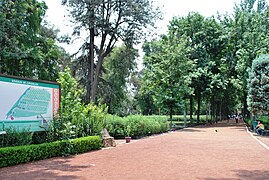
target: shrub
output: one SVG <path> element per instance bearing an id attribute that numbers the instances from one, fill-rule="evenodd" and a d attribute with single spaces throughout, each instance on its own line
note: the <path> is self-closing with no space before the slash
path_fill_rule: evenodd
<path id="1" fill-rule="evenodd" d="M 84 137 L 76 139 L 75 139 L 72 141 L 73 145 L 73 149 L 72 154 L 77 154 L 87 152 L 91 150 L 96 150 L 101 148 L 102 146 L 102 139 L 98 136 L 87 136 L 89 137 Z"/>
<path id="2" fill-rule="evenodd" d="M 115 137 L 116 138 L 124 138 L 125 134 L 124 129 L 125 131 L 125 126 L 126 126 L 124 122 L 122 117 L 117 116 L 113 115 L 107 115 L 105 120 L 105 124 L 104 124 L 111 136 Z"/>
<path id="3" fill-rule="evenodd" d="M 107 111 L 107 107 L 103 105 L 99 105 L 97 106 L 93 104 L 89 104 L 87 105 L 83 104 L 81 98 L 83 93 L 81 89 L 83 89 L 78 87 L 78 83 L 76 79 L 72 77 L 71 73 L 69 68 L 66 68 L 60 75 L 58 81 L 61 85 L 61 105 L 60 114 L 61 116 L 58 121 L 53 121 L 56 127 L 56 131 L 60 129 L 62 131 L 54 133 L 55 137 L 61 140 L 61 137 L 56 137 L 66 130 L 66 128 L 62 126 L 70 122 L 72 126 L 75 125 L 76 127 L 75 133 L 76 137 L 82 137 L 95 135 L 99 135 L 104 126 L 104 118 Z"/>
<path id="4" fill-rule="evenodd" d="M 40 132 L 35 132 L 33 133 L 32 142 L 31 144 L 40 144 L 48 142 L 48 131 L 44 131 Z"/>
<path id="5" fill-rule="evenodd" d="M 93 104 L 89 104 L 87 105 L 83 105 L 81 115 L 80 117 L 73 120 L 72 123 L 76 125 L 76 132 L 78 137 L 90 136 L 95 135 L 100 135 L 100 133 L 104 126 L 104 121 L 107 110 L 107 107 L 103 105 L 101 105 L 97 106 Z"/>
<path id="6" fill-rule="evenodd" d="M 67 153 L 67 148 L 71 148 L 68 150 L 70 154 L 77 154 L 89 151 L 90 150 L 96 150 L 101 148 L 102 146 L 102 141 L 100 137 L 98 136 L 90 136 L 88 137 L 80 138 L 73 140 L 66 140 L 34 145 L 23 146 L 11 147 L 0 148 L 0 167 L 10 166 L 22 163 L 38 160 L 54 157 L 64 155 L 68 154 Z"/>
<path id="7" fill-rule="evenodd" d="M 260 116 L 256 118 L 261 121 L 262 121 L 262 122 L 264 125 L 266 130 L 268 130 L 269 128 L 269 120 L 268 116 Z M 245 119 L 245 121 L 249 127 L 254 128 L 252 127 L 253 125 L 253 120 L 249 119 Z"/>
<path id="8" fill-rule="evenodd" d="M 63 148 L 62 143 L 64 143 L 59 141 L 57 142 L 47 143 L 36 145 L 21 146 L 1 148 L 0 151 L 0 167 L 9 166 L 18 164 L 32 161 L 36 160 L 45 159 L 50 157 L 59 156 L 63 152 Z"/>
<path id="9" fill-rule="evenodd" d="M 15 129 L 17 128 L 12 127 L 5 129 L 6 133 L 4 137 L 4 140 L 2 136 L 0 136 L 0 142 L 3 142 L 0 145 L 2 147 L 15 146 L 28 145 L 32 143 L 32 139 L 33 133 L 29 132 L 29 128 L 24 128 L 20 130 Z"/>
<path id="10" fill-rule="evenodd" d="M 133 137 L 137 137 L 166 132 L 167 132 L 169 128 L 169 124 L 166 118 L 155 116 L 149 116 L 133 115 L 122 118 L 117 116 L 108 115 L 105 122 L 105 126 L 108 130 L 111 133 L 109 134 L 113 136 L 116 138 L 121 138 L 129 135 Z M 128 129 L 129 126 L 129 131 Z"/>

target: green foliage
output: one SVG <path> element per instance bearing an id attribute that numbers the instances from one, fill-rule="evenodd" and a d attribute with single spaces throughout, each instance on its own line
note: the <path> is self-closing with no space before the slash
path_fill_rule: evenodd
<path id="1" fill-rule="evenodd" d="M 97 106 L 93 104 L 84 105 L 81 101 L 82 92 L 78 85 L 78 83 L 75 78 L 72 77 L 70 73 L 70 69 L 67 67 L 64 72 L 61 73 L 58 81 L 61 85 L 61 104 L 60 115 L 59 119 L 54 121 L 54 127 L 51 128 L 55 130 L 53 133 L 57 139 L 57 140 L 62 139 L 66 139 L 70 138 L 71 126 L 75 125 L 75 137 L 82 137 L 92 135 L 99 135 L 103 127 L 104 119 L 105 113 L 106 115 L 107 110 L 106 106 L 102 105 Z"/>
<path id="2" fill-rule="evenodd" d="M 269 9 L 265 0 L 243 0 L 239 4 L 235 5 L 233 14 L 218 15 L 218 18 L 212 17 L 207 18 L 196 12 L 190 13 L 184 17 L 174 17 L 170 22 L 168 28 L 168 33 L 157 40 L 145 43 L 143 48 L 145 53 L 144 62 L 145 68 L 143 74 L 142 86 L 139 93 L 139 104 L 143 106 L 141 109 L 147 113 L 152 109 L 157 115 L 156 106 L 161 109 L 161 113 L 165 107 L 159 104 L 169 104 L 182 105 L 181 101 L 187 98 L 191 95 L 189 113 L 193 114 L 193 108 L 196 107 L 198 123 L 200 111 L 209 112 L 210 109 L 211 120 L 215 120 L 224 117 L 232 112 L 240 112 L 247 116 L 247 81 L 248 75 L 247 70 L 251 65 L 253 60 L 261 54 L 265 54 L 269 52 L 268 39 L 269 23 L 268 25 Z M 178 81 L 182 77 L 173 75 L 173 66 L 177 67 L 172 61 L 176 54 L 179 57 L 184 57 L 192 62 L 192 67 L 188 70 L 185 76 L 188 77 L 189 90 L 180 86 L 167 86 L 168 82 Z M 166 90 L 162 88 L 162 85 L 172 92 L 174 88 L 179 90 L 185 89 L 186 94 L 180 92 L 168 94 Z M 172 50 L 180 44 L 185 44 L 183 51 L 179 52 Z M 167 70 L 160 62 L 167 62 Z M 159 86 L 152 86 L 152 82 L 159 82 Z M 193 105 L 193 99 L 198 101 Z M 172 73 L 165 73 L 168 69 Z M 156 94 L 164 98 L 157 98 Z M 181 70 L 186 68 L 178 66 Z M 165 49 L 169 47 L 170 51 Z M 185 43 L 178 43 L 177 41 Z M 169 67 L 170 63 L 172 67 Z"/>
<path id="3" fill-rule="evenodd" d="M 269 113 L 269 54 L 264 54 L 266 55 L 261 55 L 253 61 L 251 70 L 250 68 L 249 70 L 248 87 L 248 104 L 249 110 L 257 116 L 258 114 Z"/>
<path id="4" fill-rule="evenodd" d="M 153 99 L 154 93 L 155 92 L 150 92 L 145 85 L 144 86 L 142 81 L 142 86 L 139 90 L 137 97 L 138 101 L 138 105 L 141 110 L 141 113 L 144 115 L 148 115 L 157 114 L 158 112 L 157 106 Z"/>
<path id="5" fill-rule="evenodd" d="M 237 100 L 237 104 L 242 103 L 244 106 L 244 113 L 248 114 L 247 113 L 247 84 L 248 74 L 247 69 L 251 67 L 252 61 L 256 58 L 261 54 L 265 54 L 269 52 L 268 43 L 268 37 L 267 33 L 269 29 L 268 22 L 268 4 L 263 0 L 244 0 L 235 6 L 234 10 L 234 14 L 232 18 L 226 17 L 222 22 L 225 28 L 226 34 L 225 39 L 226 43 L 225 47 L 225 51 L 228 55 L 226 58 L 229 69 L 229 74 L 231 81 L 236 83 L 231 83 L 230 87 L 233 87 L 234 91 L 232 92 L 234 97 L 233 99 Z"/>
<path id="6" fill-rule="evenodd" d="M 9 166 L 18 164 L 32 161 L 37 160 L 44 159 L 57 156 L 60 156 L 63 150 L 63 146 L 61 145 L 64 143 L 57 141 L 59 142 L 46 143 L 38 145 L 21 146 L 13 147 L 0 148 L 0 167 Z"/>
<path id="7" fill-rule="evenodd" d="M 111 114 L 117 114 L 121 116 L 128 114 L 128 110 L 130 107 L 128 106 L 129 102 L 128 95 L 129 95 L 127 87 L 131 85 L 128 81 L 133 73 L 136 66 L 136 59 L 138 56 L 138 52 L 136 49 L 124 46 L 120 46 L 122 47 L 117 47 L 113 49 L 109 56 L 105 58 L 104 65 L 103 64 L 104 69 L 104 73 L 102 75 L 102 79 L 100 83 L 100 92 L 99 94 L 100 102 L 108 106 L 108 112 Z"/>
<path id="8" fill-rule="evenodd" d="M 139 137 L 149 135 L 156 134 L 168 131 L 169 127 L 167 119 L 167 117 L 149 116 L 133 115 L 121 118 L 122 117 L 108 115 L 106 118 L 106 126 L 105 126 L 108 130 L 111 136 L 115 137 L 116 138 L 122 138 L 125 136 Z"/>
<path id="9" fill-rule="evenodd" d="M 132 47 L 135 44 L 139 43 L 143 37 L 147 34 L 145 30 L 152 27 L 155 21 L 156 20 L 160 19 L 160 10 L 154 7 L 152 0 L 142 0 L 134 1 L 126 0 L 104 1 L 98 0 L 94 1 L 62 0 L 63 4 L 67 6 L 73 20 L 76 24 L 74 31 L 73 36 L 80 36 L 80 32 L 82 31 L 88 30 L 89 37 L 85 38 L 85 42 L 80 49 L 81 51 L 81 56 L 77 59 L 76 68 L 77 73 L 87 91 L 86 98 L 87 103 L 91 101 L 96 102 L 97 87 L 99 86 L 99 79 L 101 75 L 101 70 L 104 62 L 104 58 L 108 56 L 115 46 L 116 42 L 121 41 L 125 43 L 128 47 Z M 95 38 L 101 39 L 101 43 L 95 43 Z"/>
<path id="10" fill-rule="evenodd" d="M 56 81 L 61 84 L 61 107 L 60 111 L 61 117 L 64 123 L 65 122 L 72 121 L 73 118 L 77 118 L 80 114 L 82 110 L 82 108 L 81 97 L 83 92 L 82 91 L 79 87 L 77 82 L 75 78 L 73 78 L 70 72 L 70 70 L 68 67 L 61 73 L 60 74 L 59 79 Z"/>
<path id="11" fill-rule="evenodd" d="M 74 130 L 75 128 L 76 127 L 69 122 L 63 122 L 61 118 L 54 118 L 52 122 L 51 122 L 47 133 L 46 134 L 46 142 L 53 142 L 59 140 L 65 140 L 74 139 L 76 136 L 76 134 Z"/>
<path id="12" fill-rule="evenodd" d="M 102 139 L 98 136 L 92 136 L 90 137 L 84 137 L 75 139 L 71 142 L 73 142 L 73 147 L 72 154 L 78 154 L 90 151 L 91 150 L 97 150 L 101 148 L 102 146 Z"/>
<path id="13" fill-rule="evenodd" d="M 44 17 L 47 7 L 45 3 L 34 0 L 18 0 L 14 1 L 6 0 L 2 0 L 0 6 L 0 53 L 0 73 L 4 73 L 18 76 L 36 78 L 46 80 L 56 80 L 58 73 L 58 60 L 61 55 L 59 48 L 56 44 L 55 36 L 53 37 L 49 35 L 50 29 L 42 26 L 41 23 Z"/>
<path id="14" fill-rule="evenodd" d="M 269 120 L 268 116 L 258 116 L 257 119 L 261 121 L 264 125 L 266 130 L 269 130 Z M 246 118 L 245 121 L 248 127 L 252 127 L 253 125 L 253 120 Z"/>
<path id="15" fill-rule="evenodd" d="M 188 40 L 185 45 L 190 49 L 184 54 L 193 62 L 194 66 L 188 71 L 190 79 L 189 87 L 193 89 L 193 93 L 189 93 L 190 97 L 197 100 L 197 119 L 199 123 L 200 110 L 201 106 L 201 102 L 203 98 L 214 103 L 220 104 L 222 100 L 222 97 L 217 95 L 226 88 L 228 80 L 225 79 L 226 69 L 222 60 L 223 52 L 222 54 L 222 49 L 224 46 L 222 38 L 222 26 L 216 21 L 214 17 L 206 18 L 198 13 L 194 12 L 187 15 L 189 16 L 183 17 L 173 18 L 169 25 L 169 36 L 175 36 L 181 38 L 185 35 Z M 190 112 L 192 115 L 193 109 L 193 103 L 190 103 Z M 215 99 L 219 99 L 221 101 L 215 101 Z M 211 108 L 214 109 L 215 107 Z"/>
<path id="16" fill-rule="evenodd" d="M 48 137 L 49 131 L 42 131 L 40 132 L 35 132 L 33 133 L 32 142 L 31 144 L 40 144 L 48 142 L 51 142 L 47 140 L 49 139 Z"/>
<path id="17" fill-rule="evenodd" d="M 141 94 L 146 98 L 148 94 L 153 94 L 153 99 L 157 106 L 161 108 L 167 108 L 171 115 L 173 111 L 173 108 L 175 108 L 182 97 L 183 96 L 192 92 L 188 86 L 190 82 L 189 74 L 188 73 L 193 66 L 191 61 L 187 58 L 187 54 L 188 48 L 186 48 L 186 41 L 184 38 L 178 39 L 174 36 L 163 36 L 161 40 L 145 43 L 143 47 L 145 54 L 144 59 L 144 63 L 145 67 L 143 71 L 143 80 L 141 90 Z"/>
<path id="18" fill-rule="evenodd" d="M 105 127 L 109 132 L 111 136 L 118 138 L 124 138 L 125 134 L 124 130 L 125 128 L 125 124 L 122 117 L 116 116 L 117 115 L 112 115 L 108 114 L 105 119 Z"/>
<path id="19" fill-rule="evenodd" d="M 12 147 L 0 148 L 0 167 L 10 166 L 23 163 L 39 160 L 57 156 L 66 155 L 66 149 L 71 147 L 71 149 L 69 149 L 70 154 L 77 154 L 87 152 L 87 151 L 100 149 L 102 146 L 102 139 L 98 136 L 94 136 L 90 137 L 85 137 L 76 139 L 72 141 L 70 140 L 59 141 L 48 143 L 41 144 L 37 145 L 22 146 Z"/>
<path id="20" fill-rule="evenodd" d="M 87 104 L 89 105 L 83 106 L 80 116 L 72 121 L 76 126 L 76 133 L 78 137 L 82 137 L 92 135 L 100 135 L 101 132 L 104 126 L 104 119 L 107 112 L 107 107 L 104 105 L 102 105 L 96 106 L 92 104 Z"/>
<path id="21" fill-rule="evenodd" d="M 3 136 L 0 136 L 0 147 L 16 146 L 27 145 L 31 144 L 32 143 L 32 139 L 33 133 L 29 132 L 29 128 L 25 128 L 20 130 L 15 129 L 17 128 L 11 127 L 6 129 L 5 128 L 6 133 L 3 139 Z"/>

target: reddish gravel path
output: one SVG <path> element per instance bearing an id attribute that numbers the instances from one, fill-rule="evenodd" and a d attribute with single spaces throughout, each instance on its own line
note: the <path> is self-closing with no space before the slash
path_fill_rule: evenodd
<path id="1" fill-rule="evenodd" d="M 29 180 L 36 179 L 89 179 L 100 180 L 115 179 L 119 180 L 134 179 L 150 179 L 154 180 L 159 179 L 184 179 L 204 179 L 208 180 L 221 179 L 247 179 L 251 180 L 258 179 L 269 179 L 269 142 L 269 138 L 253 136 L 248 132 L 243 124 L 230 124 L 220 123 L 213 126 L 204 126 L 186 129 L 142 139 L 138 140 L 134 140 L 129 144 L 121 143 L 116 147 L 65 158 L 56 158 L 0 169 L 0 180 L 11 179 Z M 256 140 L 260 140 L 261 144 Z"/>

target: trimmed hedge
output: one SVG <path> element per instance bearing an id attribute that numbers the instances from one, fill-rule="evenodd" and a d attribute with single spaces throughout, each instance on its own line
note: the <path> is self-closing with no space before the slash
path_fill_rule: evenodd
<path id="1" fill-rule="evenodd" d="M 73 145 L 73 151 L 72 149 L 71 154 L 78 154 L 86 152 L 93 150 L 101 149 L 102 145 L 102 139 L 98 136 L 90 136 L 88 137 L 84 137 L 75 139 L 72 141 Z"/>
<path id="2" fill-rule="evenodd" d="M 67 140 L 41 144 L 35 145 L 27 145 L 23 146 L 11 147 L 0 148 L 0 167 L 10 166 L 23 163 L 55 157 L 64 155 L 75 154 L 83 153 L 88 151 L 93 150 L 101 149 L 102 145 L 102 139 L 98 136 L 90 136 L 88 137 L 79 138 L 72 140 Z"/>

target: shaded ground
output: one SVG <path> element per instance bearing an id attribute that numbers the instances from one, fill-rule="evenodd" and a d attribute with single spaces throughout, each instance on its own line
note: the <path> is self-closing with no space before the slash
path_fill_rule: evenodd
<path id="1" fill-rule="evenodd" d="M 269 138 L 251 135 L 242 123 L 238 124 L 232 123 L 228 125 L 224 122 L 213 126 L 203 126 L 181 130 L 173 132 L 132 141 L 130 144 L 126 144 L 121 141 L 117 141 L 118 146 L 114 148 L 110 148 L 65 158 L 64 157 L 56 158 L 10 167 L 0 169 L 0 179 L 28 179 L 99 179 L 155 179 L 204 179 L 208 180 L 221 179 L 269 179 L 269 150 L 265 147 L 269 145 Z M 257 139 L 265 145 L 263 147 L 257 140 Z"/>

